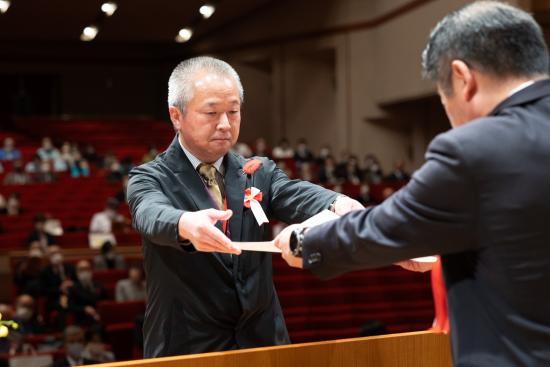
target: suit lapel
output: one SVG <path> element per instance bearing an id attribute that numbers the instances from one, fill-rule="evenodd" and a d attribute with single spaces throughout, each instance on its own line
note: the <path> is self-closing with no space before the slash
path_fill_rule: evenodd
<path id="1" fill-rule="evenodd" d="M 242 224 L 243 216 L 244 194 L 246 183 L 246 175 L 243 173 L 242 168 L 244 161 L 239 157 L 231 152 L 227 153 L 227 171 L 225 175 L 225 187 L 228 205 L 228 208 L 232 210 L 233 214 L 229 222 L 229 229 L 233 240 L 238 241 L 242 240 Z"/>
<path id="2" fill-rule="evenodd" d="M 172 170 L 181 184 L 181 187 L 174 189 L 181 191 L 183 195 L 191 198 L 195 204 L 197 210 L 202 210 L 216 207 L 203 181 L 198 173 L 194 168 L 179 144 L 177 134 L 167 151 L 166 158 L 166 163 Z M 231 255 L 219 253 L 212 253 L 212 255 L 231 273 L 230 263 L 222 257 Z M 222 225 L 219 221 L 216 225 L 222 231 Z"/>
<path id="3" fill-rule="evenodd" d="M 173 171 L 181 184 L 181 188 L 174 188 L 177 190 L 182 191 L 183 195 L 189 196 L 195 204 L 197 210 L 203 210 L 215 207 L 209 193 L 202 180 L 183 151 L 178 141 L 178 137 L 177 134 L 167 151 L 166 159 L 166 163 Z"/>

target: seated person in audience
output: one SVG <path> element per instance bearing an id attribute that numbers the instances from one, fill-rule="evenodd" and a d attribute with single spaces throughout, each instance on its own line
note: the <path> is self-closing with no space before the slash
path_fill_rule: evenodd
<path id="1" fill-rule="evenodd" d="M 390 181 L 407 181 L 410 179 L 410 175 L 404 170 L 404 164 L 403 160 L 399 160 L 395 162 L 393 171 L 390 173 L 386 179 Z"/>
<path id="2" fill-rule="evenodd" d="M 84 331 L 81 327 L 74 325 L 66 327 L 64 331 L 64 348 L 66 355 L 54 362 L 53 367 L 64 367 L 86 365 L 98 363 L 98 361 L 88 359 L 83 357 L 83 354 L 85 346 L 85 335 Z"/>
<path id="3" fill-rule="evenodd" d="M 30 244 L 34 242 L 38 242 L 44 249 L 49 246 L 56 244 L 56 238 L 50 234 L 46 230 L 46 224 L 47 218 L 44 213 L 37 213 L 33 219 L 34 229 L 29 235 L 27 239 L 27 244 L 31 245 Z"/>
<path id="4" fill-rule="evenodd" d="M 148 148 L 148 150 L 144 155 L 142 159 L 142 163 L 146 163 L 152 161 L 158 154 L 158 152 L 155 146 L 156 145 L 151 144 Z"/>
<path id="5" fill-rule="evenodd" d="M 382 192 L 382 196 L 383 200 L 385 200 L 395 193 L 395 189 L 391 187 L 387 186 L 389 187 L 385 187 Z"/>
<path id="6" fill-rule="evenodd" d="M 22 334 L 25 335 L 39 334 L 44 332 L 44 325 L 42 317 L 37 314 L 35 300 L 30 294 L 22 294 L 16 298 L 15 313 L 13 320 L 18 323 L 18 327 L 17 331 Z"/>
<path id="7" fill-rule="evenodd" d="M 20 204 L 20 194 L 16 192 L 14 192 L 9 195 L 7 200 L 6 203 L 6 214 L 9 216 L 15 216 L 19 215 L 21 211 Z"/>
<path id="8" fill-rule="evenodd" d="M 115 298 L 117 302 L 146 300 L 146 296 L 145 281 L 143 275 L 143 270 L 141 266 L 136 265 L 132 265 L 129 269 L 128 278 L 119 280 L 116 285 Z"/>
<path id="9" fill-rule="evenodd" d="M 25 172 L 31 175 L 32 176 L 36 175 L 40 172 L 41 168 L 42 160 L 38 154 L 34 154 L 32 160 L 28 162 L 25 166 Z"/>
<path id="10" fill-rule="evenodd" d="M 43 162 L 51 162 L 52 167 L 55 172 L 67 171 L 67 166 L 64 160 L 63 160 L 59 151 L 53 144 L 49 137 L 44 137 L 42 140 L 42 145 L 37 151 L 37 153 L 40 157 Z"/>
<path id="11" fill-rule="evenodd" d="M 101 254 L 94 256 L 94 269 L 97 270 L 118 269 L 122 269 L 126 268 L 124 257 L 116 252 L 116 249 L 110 241 L 105 241 L 101 248 Z"/>
<path id="12" fill-rule="evenodd" d="M 339 179 L 336 174 L 336 165 L 333 157 L 329 154 L 324 160 L 319 169 L 319 181 L 323 184 L 328 184 L 333 185 L 338 183 Z"/>
<path id="13" fill-rule="evenodd" d="M 82 354 L 82 358 L 99 363 L 104 363 L 111 362 L 115 361 L 115 357 L 114 353 L 108 350 L 107 346 L 104 341 L 104 331 L 101 325 L 96 324 L 91 326 L 86 332 L 86 345 Z"/>
<path id="14" fill-rule="evenodd" d="M 57 175 L 53 172 L 52 167 L 52 162 L 50 161 L 42 161 L 40 165 L 40 169 L 39 170 L 34 176 L 34 181 L 37 183 L 49 183 L 53 182 L 57 180 Z"/>
<path id="15" fill-rule="evenodd" d="M 107 294 L 103 286 L 99 283 L 93 280 L 93 276 L 92 267 L 89 261 L 85 260 L 80 260 L 76 266 L 76 276 L 77 280 L 74 282 L 73 286 L 69 288 L 68 293 L 69 309 L 75 315 L 76 323 L 83 325 L 90 325 L 100 321 L 100 316 L 96 308 L 97 302 L 107 298 Z"/>
<path id="16" fill-rule="evenodd" d="M 369 183 L 380 183 L 384 177 L 382 169 L 377 157 L 372 154 L 367 154 L 364 159 L 363 164 L 361 168 L 363 173 L 363 178 Z"/>
<path id="17" fill-rule="evenodd" d="M 68 296 L 69 288 L 73 286 L 76 276 L 74 268 L 71 264 L 64 263 L 64 258 L 60 248 L 56 244 L 47 248 L 46 253 L 49 259 L 49 264 L 42 272 L 40 278 L 41 288 L 46 300 L 46 315 L 49 315 L 51 311 L 57 311 L 59 315 L 58 324 L 63 325 L 65 316 L 68 309 Z"/>
<path id="18" fill-rule="evenodd" d="M 371 205 L 373 204 L 372 200 L 370 196 L 370 188 L 368 184 L 366 183 L 362 183 L 360 187 L 359 195 L 360 196 L 356 198 L 362 205 L 366 206 Z"/>
<path id="19" fill-rule="evenodd" d="M 0 161 L 16 161 L 21 159 L 22 158 L 21 153 L 18 149 L 15 148 L 15 144 L 14 139 L 10 137 L 6 137 L 4 140 L 2 149 L 1 147 L 0 150 Z"/>
<path id="20" fill-rule="evenodd" d="M 243 142 L 237 142 L 232 149 L 235 152 L 240 155 L 241 155 L 246 158 L 249 158 L 253 156 L 253 152 L 249 145 Z"/>
<path id="21" fill-rule="evenodd" d="M 274 159 L 286 159 L 293 158 L 295 153 L 291 146 L 286 138 L 282 138 L 279 142 L 278 145 L 273 148 L 272 154 Z"/>
<path id="22" fill-rule="evenodd" d="M 3 181 L 5 185 L 22 185 L 31 183 L 31 179 L 29 175 L 23 171 L 23 167 L 22 162 L 18 160 L 13 163 L 13 167 L 12 171 L 5 176 Z"/>
<path id="23" fill-rule="evenodd" d="M 7 202 L 5 197 L 0 193 L 0 214 L 7 214 Z"/>
<path id="24" fill-rule="evenodd" d="M 361 178 L 361 174 L 358 163 L 357 156 L 351 155 L 346 161 L 341 163 L 337 168 L 337 177 L 342 180 L 349 183 L 356 185 L 360 184 Z"/>
<path id="25" fill-rule="evenodd" d="M 253 155 L 261 157 L 271 157 L 271 155 L 265 139 L 260 137 L 256 139 L 254 144 L 253 151 Z"/>
<path id="26" fill-rule="evenodd" d="M 302 138 L 298 140 L 298 143 L 295 151 L 294 158 L 298 165 L 309 162 L 313 161 L 314 159 L 313 153 L 312 153 L 307 144 L 306 138 Z"/>
<path id="27" fill-rule="evenodd" d="M 119 201 L 112 197 L 107 200 L 105 208 L 100 212 L 94 214 L 91 220 L 89 229 L 90 233 L 111 234 L 113 233 L 113 224 L 117 224 L 122 225 L 129 221 L 122 215 L 117 212 L 119 205 Z"/>
<path id="28" fill-rule="evenodd" d="M 299 178 L 302 180 L 311 182 L 315 182 L 317 181 L 314 173 L 312 167 L 312 163 L 310 162 L 302 162 L 298 169 L 299 171 Z"/>
<path id="29" fill-rule="evenodd" d="M 23 258 L 17 265 L 15 270 L 14 281 L 17 287 L 18 294 L 29 294 L 37 298 L 41 292 L 41 274 L 46 265 L 46 261 L 44 258 L 42 246 L 36 241 L 31 243 L 27 257 Z"/>

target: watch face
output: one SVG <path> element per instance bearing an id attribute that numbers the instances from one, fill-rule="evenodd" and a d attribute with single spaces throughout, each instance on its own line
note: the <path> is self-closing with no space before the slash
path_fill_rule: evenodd
<path id="1" fill-rule="evenodd" d="M 289 240 L 289 248 L 292 253 L 294 253 L 296 249 L 297 245 L 297 233 L 296 231 L 292 231 Z"/>

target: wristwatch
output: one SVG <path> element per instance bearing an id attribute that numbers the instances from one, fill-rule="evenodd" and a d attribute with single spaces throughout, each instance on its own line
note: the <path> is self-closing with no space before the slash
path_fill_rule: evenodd
<path id="1" fill-rule="evenodd" d="M 308 229 L 305 227 L 300 227 L 291 232 L 291 233 L 289 241 L 289 248 L 293 256 L 297 257 L 301 257 L 302 253 L 302 243 L 304 238 L 305 232 Z"/>

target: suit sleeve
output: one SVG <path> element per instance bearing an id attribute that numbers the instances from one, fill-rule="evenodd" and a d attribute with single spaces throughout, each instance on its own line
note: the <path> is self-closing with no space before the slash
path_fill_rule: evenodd
<path id="1" fill-rule="evenodd" d="M 155 244 L 171 246 L 181 249 L 181 245 L 186 244 L 178 240 L 178 223 L 180 218 L 184 211 L 174 208 L 169 199 L 162 191 L 159 183 L 152 173 L 146 168 L 138 167 L 131 171 L 127 189 L 127 198 L 132 216 L 134 226 L 142 235 Z"/>
<path id="2" fill-rule="evenodd" d="M 389 265 L 398 261 L 416 257 L 465 251 L 475 246 L 476 231 L 475 218 L 477 207 L 474 179 L 469 174 L 458 144 L 447 134 L 443 134 L 434 139 L 426 155 L 426 162 L 413 176 L 409 184 L 384 201 L 381 205 L 350 213 L 335 221 L 310 229 L 306 234 L 303 244 L 304 267 L 323 278 L 331 277 L 353 270 Z"/>
<path id="3" fill-rule="evenodd" d="M 270 209 L 274 217 L 286 223 L 299 223 L 328 208 L 335 200 L 339 194 L 306 181 L 296 180 L 291 180 L 282 170 L 275 166 L 274 161 L 268 161 L 273 167 L 273 173 L 271 177 L 270 195 L 271 199 L 270 204 Z"/>

